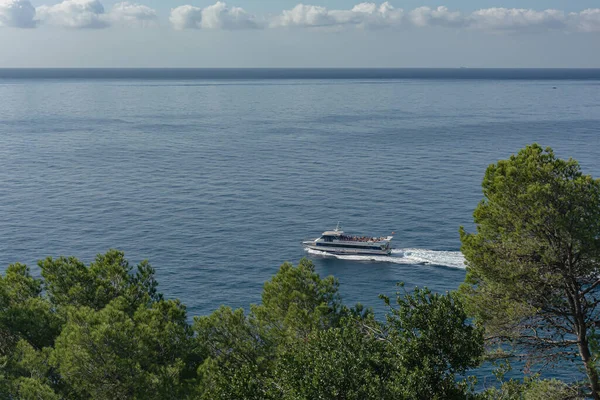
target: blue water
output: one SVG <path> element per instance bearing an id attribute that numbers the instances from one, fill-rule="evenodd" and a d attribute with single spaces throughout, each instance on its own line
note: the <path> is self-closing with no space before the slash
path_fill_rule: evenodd
<path id="1" fill-rule="evenodd" d="M 303 79 L 280 72 L 285 79 L 254 79 L 250 76 L 233 79 L 172 79 L 173 72 L 141 80 L 107 74 L 101 80 L 81 73 L 73 79 L 53 76 L 2 75 L 0 79 L 0 267 L 19 261 L 32 266 L 44 256 L 74 255 L 88 262 L 111 247 L 122 249 L 133 264 L 147 257 L 156 269 L 162 292 L 187 304 L 190 315 L 206 315 L 222 304 L 241 308 L 260 301 L 262 284 L 272 276 L 282 262 L 312 257 L 319 273 L 338 277 L 346 304 L 359 302 L 384 312 L 378 293 L 394 294 L 396 281 L 404 281 L 408 287 L 427 286 L 437 291 L 455 290 L 465 275 L 457 229 L 461 224 L 472 230 L 472 211 L 481 198 L 480 185 L 486 166 L 533 142 L 552 147 L 560 157 L 578 159 L 584 171 L 600 177 L 600 75 L 595 79 L 447 79 L 367 78 L 339 79 Z M 393 256 L 377 258 L 333 258 L 304 252 L 299 242 L 334 227 L 339 220 L 346 232 L 381 236 L 395 231 Z"/>
<path id="2" fill-rule="evenodd" d="M 548 68 L 544 69 L 528 68 L 343 68 L 217 68 L 146 68 L 142 69 L 130 68 L 86 68 L 82 69 L 72 68 L 0 68 L 0 79 L 88 79 L 157 80 L 197 80 L 201 79 L 220 80 L 258 80 L 323 79 L 332 80 L 355 79 L 422 79 L 515 80 L 600 80 L 600 68 Z"/>

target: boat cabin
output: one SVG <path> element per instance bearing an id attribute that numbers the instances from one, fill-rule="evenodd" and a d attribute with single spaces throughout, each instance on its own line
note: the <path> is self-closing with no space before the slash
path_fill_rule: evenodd
<path id="1" fill-rule="evenodd" d="M 333 242 L 335 239 L 340 240 L 343 235 L 343 231 L 334 230 L 336 231 L 324 231 L 321 237 L 325 242 Z"/>

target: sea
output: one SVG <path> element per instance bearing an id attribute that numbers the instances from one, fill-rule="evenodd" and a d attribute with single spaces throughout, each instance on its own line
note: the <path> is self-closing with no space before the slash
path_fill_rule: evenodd
<path id="1" fill-rule="evenodd" d="M 481 183 L 486 167 L 532 143 L 551 147 L 559 158 L 576 158 L 584 172 L 600 178 L 600 69 L 459 69 L 0 69 L 0 272 L 13 262 L 26 263 L 38 275 L 37 261 L 49 256 L 75 256 L 86 262 L 111 248 L 123 250 L 132 266 L 147 258 L 155 269 L 161 290 L 167 298 L 180 298 L 187 306 L 190 317 L 210 314 L 221 305 L 246 308 L 260 302 L 263 284 L 273 276 L 284 261 L 296 263 L 304 257 L 312 259 L 320 276 L 335 275 L 345 304 L 363 303 L 382 317 L 387 310 L 377 295 L 395 296 L 397 282 L 404 282 L 407 288 L 427 287 L 440 293 L 456 289 L 465 277 L 464 259 L 460 251 L 459 226 L 474 231 L 472 212 L 482 198 Z M 347 233 L 374 236 L 394 236 L 391 256 L 330 256 L 304 250 L 300 243 L 338 225 Z M 577 379 L 576 372 L 559 370 L 548 376 Z"/>

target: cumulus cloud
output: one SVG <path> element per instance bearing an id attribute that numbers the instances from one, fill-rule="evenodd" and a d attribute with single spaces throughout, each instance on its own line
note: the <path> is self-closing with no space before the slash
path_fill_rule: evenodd
<path id="1" fill-rule="evenodd" d="M 372 29 L 393 28 L 399 26 L 420 28 L 437 27 L 474 30 L 497 33 L 506 32 L 518 33 L 554 31 L 571 32 L 600 32 L 600 8 L 568 13 L 555 9 L 539 10 L 500 7 L 482 9 L 469 13 L 451 10 L 446 7 L 419 7 L 406 12 L 399 8 L 395 8 L 388 2 L 381 3 L 367 2 L 360 3 L 349 9 L 329 9 L 323 6 L 299 4 L 274 16 L 257 17 L 236 6 L 230 6 L 222 1 L 203 8 L 190 5 L 185 5 L 171 9 L 169 21 L 176 30 L 191 29 L 231 30 L 266 28 L 302 28 L 338 31 L 347 28 Z M 55 5 L 44 5 L 34 8 L 29 0 L 0 0 L 0 27 L 34 28 L 41 25 L 51 25 L 68 28 L 105 28 L 112 25 L 127 26 L 153 26 L 158 24 L 158 16 L 155 10 L 147 6 L 126 1 L 115 4 L 110 10 L 106 11 L 100 0 L 65 0 Z"/>
<path id="2" fill-rule="evenodd" d="M 573 13 L 569 14 L 569 22 L 576 30 L 584 32 L 600 32 L 600 9 L 587 9 L 578 13 Z"/>
<path id="3" fill-rule="evenodd" d="M 378 6 L 376 3 L 361 3 L 348 10 L 329 10 L 325 7 L 309 5 L 299 4 L 291 10 L 284 10 L 282 14 L 272 19 L 270 27 L 341 27 L 347 26 L 370 27 L 379 27 L 392 25 L 401 23 L 403 16 L 403 9 L 396 9 L 387 2 Z"/>
<path id="4" fill-rule="evenodd" d="M 491 8 L 478 10 L 468 14 L 449 11 L 445 6 L 434 9 L 427 7 L 419 7 L 409 13 L 410 22 L 415 26 L 420 27 L 439 26 L 459 28 L 464 28 L 489 32 L 541 32 L 554 30 L 571 31 L 590 31 L 600 30 L 600 9 L 591 9 L 576 13 L 566 14 L 562 11 L 551 9 L 539 11 L 528 9 Z"/>
<path id="5" fill-rule="evenodd" d="M 227 30 L 250 29 L 255 29 L 263 26 L 255 17 L 239 7 L 230 7 L 224 2 L 219 1 L 213 5 L 203 8 L 196 7 L 189 5 L 180 6 L 171 10 L 170 21 L 174 28 L 179 30 L 188 29 L 223 29 Z"/>
<path id="6" fill-rule="evenodd" d="M 482 9 L 469 13 L 464 13 L 450 10 L 446 7 L 442 6 L 436 8 L 424 7 L 419 7 L 405 13 L 402 9 L 396 9 L 387 2 L 380 5 L 373 3 L 361 3 L 348 10 L 331 10 L 321 6 L 300 4 L 289 10 L 285 10 L 279 15 L 272 18 L 269 27 L 339 28 L 354 26 L 364 28 L 373 28 L 390 27 L 402 25 L 423 28 L 436 26 L 440 27 L 479 30 L 487 32 L 541 32 L 554 30 L 588 32 L 600 31 L 600 9 L 588 9 L 581 12 L 568 14 L 559 10 L 549 9 L 540 11 L 529 9 L 507 8 L 492 8 Z"/>
<path id="7" fill-rule="evenodd" d="M 410 20 L 414 25 L 419 27 L 434 26 L 459 27 L 464 26 L 466 23 L 464 16 L 460 12 L 454 11 L 455 12 L 449 11 L 447 7 L 441 6 L 434 9 L 427 7 L 420 7 L 415 9 L 409 13 Z"/>
<path id="8" fill-rule="evenodd" d="M 202 18 L 202 8 L 196 7 L 189 5 L 183 5 L 185 6 L 180 6 L 171 10 L 169 19 L 174 28 L 178 30 L 189 29 L 199 29 Z"/>
<path id="9" fill-rule="evenodd" d="M 156 21 L 157 17 L 156 11 L 146 6 L 127 2 L 118 3 L 107 13 L 102 3 L 98 0 L 65 0 L 53 6 L 41 6 L 36 9 L 37 16 L 42 23 L 61 27 L 79 29 L 96 29 L 105 28 L 116 23 L 120 25 L 132 26 L 136 25 L 138 26 L 151 25 Z"/>
<path id="10" fill-rule="evenodd" d="M 537 11 L 529 9 L 524 9 L 490 8 L 488 9 L 482 9 L 474 12 L 468 17 L 469 21 L 469 27 L 492 31 L 524 31 L 528 32 L 565 29 L 567 20 L 564 12 L 557 10 L 550 9 L 542 11 Z"/>
<path id="11" fill-rule="evenodd" d="M 34 28 L 36 24 L 35 18 L 36 10 L 28 0 L 0 0 L 0 26 L 23 28 Z"/>
<path id="12" fill-rule="evenodd" d="M 110 12 L 109 17 L 111 22 L 127 26 L 136 25 L 147 26 L 154 25 L 157 20 L 157 14 L 155 10 L 143 5 L 126 2 L 122 2 L 114 5 Z"/>
<path id="13" fill-rule="evenodd" d="M 36 11 L 41 21 L 48 24 L 53 25 L 70 28 L 90 28 L 94 29 L 107 27 L 109 23 L 105 17 L 105 10 L 102 4 L 99 0 L 66 0 L 53 6 L 48 6 L 44 5 L 37 8 Z"/>

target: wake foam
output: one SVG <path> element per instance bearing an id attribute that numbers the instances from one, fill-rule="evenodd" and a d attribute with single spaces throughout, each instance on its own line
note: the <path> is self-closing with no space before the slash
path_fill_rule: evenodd
<path id="1" fill-rule="evenodd" d="M 336 255 L 324 252 L 308 249 L 307 252 L 314 255 L 332 257 L 343 260 L 365 261 L 384 262 L 400 264 L 413 264 L 440 266 L 461 269 L 465 269 L 464 261 L 464 257 L 460 251 L 438 251 L 423 249 L 393 249 L 391 256 L 365 255 Z"/>

